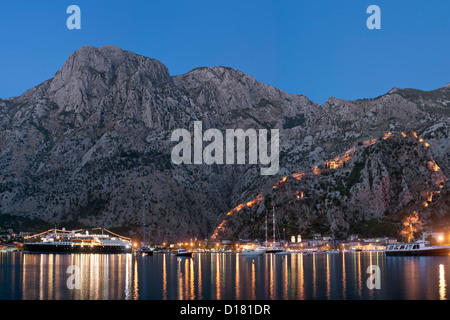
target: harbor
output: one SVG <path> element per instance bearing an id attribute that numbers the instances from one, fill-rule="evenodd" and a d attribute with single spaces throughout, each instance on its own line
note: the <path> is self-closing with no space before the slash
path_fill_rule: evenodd
<path id="1" fill-rule="evenodd" d="M 46 253 L 104 253 L 108 254 L 121 253 L 131 253 L 149 255 L 156 253 L 169 253 L 179 256 L 190 256 L 196 253 L 237 253 L 250 256 L 254 255 L 271 254 L 286 255 L 292 253 L 323 253 L 330 254 L 344 252 L 382 252 L 388 255 L 413 255 L 418 256 L 427 255 L 450 256 L 450 237 L 444 232 L 423 232 L 419 239 L 402 242 L 395 238 L 385 237 L 363 238 L 356 235 L 352 235 L 345 239 L 338 240 L 332 235 L 314 234 L 312 238 L 304 239 L 299 235 L 291 237 L 290 241 L 275 238 L 275 227 L 273 239 L 269 241 L 267 230 L 265 240 L 257 239 L 223 240 L 199 239 L 195 238 L 185 242 L 168 243 L 164 242 L 159 244 L 152 241 L 147 241 L 145 231 L 141 237 L 137 236 L 131 238 L 120 235 L 102 227 L 88 229 L 69 230 L 56 228 L 35 234 L 20 232 L 16 233 L 11 229 L 0 233 L 0 252 Z"/>
<path id="2" fill-rule="evenodd" d="M 196 253 L 189 257 L 182 257 L 167 253 L 156 253 L 152 256 L 137 254 L 28 254 L 21 252 L 0 253 L 0 299 L 43 300 L 177 300 L 339 300 L 427 299 L 434 300 L 445 300 L 449 298 L 448 286 L 450 279 L 450 259 L 446 257 L 390 257 L 379 251 L 349 251 L 336 254 L 327 254 L 323 252 L 295 253 L 288 255 L 266 254 L 254 257 L 247 257 L 237 253 Z M 380 269 L 380 290 L 370 290 L 367 285 L 368 267 L 376 264 Z M 68 267 L 78 265 L 80 273 L 80 289 L 70 289 L 67 285 L 70 274 Z"/>
<path id="3" fill-rule="evenodd" d="M 292 235 L 289 242 L 273 235 L 271 240 L 267 231 L 264 239 L 216 240 L 195 238 L 185 242 L 156 244 L 144 234 L 129 238 L 100 227 L 89 229 L 68 230 L 55 228 L 40 233 L 32 234 L 10 230 L 2 235 L 2 247 L 0 251 L 0 300 L 227 300 L 383 300 L 404 299 L 449 300 L 448 285 L 450 278 L 450 250 L 446 233 L 423 233 L 421 238 L 404 243 L 388 237 L 363 238 L 356 235 L 337 240 L 333 234 L 314 234 L 310 239 Z M 377 289 L 373 288 L 368 284 L 374 267 L 377 271 Z"/>

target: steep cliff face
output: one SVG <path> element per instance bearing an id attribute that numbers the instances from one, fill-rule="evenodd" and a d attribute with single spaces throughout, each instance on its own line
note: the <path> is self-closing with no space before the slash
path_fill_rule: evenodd
<path id="1" fill-rule="evenodd" d="M 149 233 L 156 240 L 209 236 L 230 209 L 243 202 L 251 200 L 284 176 L 307 170 L 337 156 L 362 141 L 383 136 L 386 131 L 415 131 L 429 143 L 432 156 L 444 174 L 448 174 L 449 164 L 448 144 L 450 87 L 446 87 L 430 92 L 398 88 L 377 99 L 360 101 L 347 101 L 330 98 L 322 107 L 302 95 L 291 95 L 258 81 L 252 77 L 230 68 L 220 67 L 196 69 L 184 75 L 172 76 L 161 62 L 111 46 L 99 47 L 84 47 L 72 54 L 53 78 L 15 98 L 0 99 L 0 213 L 42 219 L 52 223 L 64 224 L 71 221 L 94 226 L 116 227 L 121 226 L 134 228 L 142 223 L 142 210 L 145 214 Z M 170 156 L 174 143 L 170 141 L 171 133 L 178 128 L 192 129 L 194 121 L 202 121 L 204 129 L 280 129 L 280 169 L 277 176 L 260 176 L 259 165 L 173 165 Z M 380 170 L 372 173 L 374 181 L 383 181 L 386 171 Z M 340 207 L 347 217 L 360 217 L 353 211 Z M 364 206 L 364 199 L 359 202 L 352 198 L 356 205 Z M 405 191 L 404 199 L 414 198 Z M 382 202 L 377 213 L 385 209 Z"/>

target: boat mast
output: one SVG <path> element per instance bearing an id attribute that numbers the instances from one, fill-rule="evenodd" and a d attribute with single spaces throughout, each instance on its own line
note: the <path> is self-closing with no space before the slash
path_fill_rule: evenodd
<path id="1" fill-rule="evenodd" d="M 146 237 L 145 220 L 145 213 L 144 209 L 145 201 L 145 196 L 143 193 L 142 197 L 143 197 L 142 203 L 142 207 L 143 223 L 143 246 L 145 246 L 146 242 Z"/>
<path id="2" fill-rule="evenodd" d="M 335 229 L 331 228 L 332 234 L 332 250 L 335 250 L 336 247 L 335 242 L 335 235 L 334 230 Z"/>
<path id="3" fill-rule="evenodd" d="M 268 244 L 268 235 L 267 220 L 267 214 L 265 217 L 265 239 L 266 237 L 265 245 L 267 248 Z"/>
<path id="4" fill-rule="evenodd" d="M 271 246 L 275 247 L 275 207 L 273 207 L 273 245 Z"/>

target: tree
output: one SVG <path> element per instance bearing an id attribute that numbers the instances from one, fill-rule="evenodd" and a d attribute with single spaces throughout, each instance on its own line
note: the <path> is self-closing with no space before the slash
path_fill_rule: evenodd
<path id="1" fill-rule="evenodd" d="M 415 210 L 412 214 L 404 218 L 402 222 L 403 226 L 403 228 L 400 233 L 401 236 L 407 239 L 408 242 L 410 242 L 414 239 L 416 234 L 422 230 L 423 226 L 423 224 L 419 217 L 419 214 Z"/>

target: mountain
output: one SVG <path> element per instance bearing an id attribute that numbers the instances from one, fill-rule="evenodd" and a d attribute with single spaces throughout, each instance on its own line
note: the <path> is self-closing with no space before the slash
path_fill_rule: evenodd
<path id="1" fill-rule="evenodd" d="M 254 199 L 229 211 L 222 222 L 215 231 L 213 239 L 264 238 L 266 228 L 265 217 L 269 217 L 270 226 L 274 213 L 279 233 L 283 228 L 288 234 L 312 237 L 315 232 L 339 236 L 344 236 L 353 231 L 363 232 L 367 235 L 386 235 L 397 236 L 398 225 L 404 217 L 415 211 L 420 213 L 420 218 L 430 226 L 448 217 L 449 202 L 448 190 L 445 186 L 448 180 L 433 159 L 429 144 L 416 136 L 416 132 L 394 134 L 390 132 L 383 137 L 363 142 L 335 158 L 324 162 L 308 171 L 295 173 L 285 177 L 269 188 L 265 189 Z M 361 223 L 377 219 L 377 225 L 369 224 L 361 231 Z"/>
<path id="2" fill-rule="evenodd" d="M 144 212 L 149 235 L 156 241 L 209 237 L 230 210 L 238 205 L 251 200 L 285 176 L 298 172 L 306 172 L 367 140 L 383 137 L 386 132 L 415 132 L 430 145 L 429 161 L 435 161 L 445 177 L 449 173 L 449 114 L 450 90 L 448 86 L 429 92 L 410 89 L 394 89 L 377 99 L 350 101 L 331 98 L 321 106 L 302 95 L 292 95 L 258 81 L 254 78 L 234 69 L 225 67 L 197 68 L 184 75 L 171 76 L 167 68 L 160 62 L 113 46 L 95 47 L 85 46 L 72 54 L 55 76 L 18 97 L 0 100 L 0 213 L 5 216 L 44 220 L 50 224 L 100 226 L 140 232 Z M 202 121 L 203 129 L 280 129 L 280 169 L 277 176 L 261 176 L 259 165 L 174 165 L 171 160 L 171 151 L 176 143 L 170 141 L 174 129 L 183 128 L 193 132 L 193 121 Z M 360 219 L 360 213 L 349 210 L 350 197 L 339 206 L 344 220 Z M 311 213 L 311 219 L 320 222 L 326 209 Z M 411 150 L 408 156 L 411 167 L 421 168 Z M 373 179 L 381 181 L 387 171 L 372 171 Z M 386 212 L 376 211 L 371 217 L 382 218 Z M 391 206 L 391 211 L 401 210 L 402 206 Z M 414 182 L 414 175 L 404 181 Z"/>

